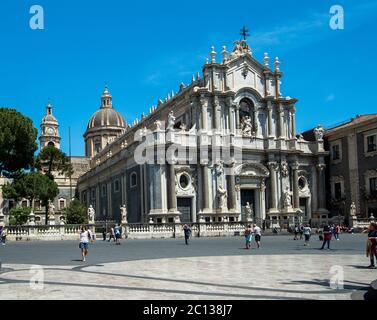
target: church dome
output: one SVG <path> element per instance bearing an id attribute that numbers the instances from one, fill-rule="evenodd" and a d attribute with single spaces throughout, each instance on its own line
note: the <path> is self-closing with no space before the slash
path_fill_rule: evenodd
<path id="1" fill-rule="evenodd" d="M 105 87 L 105 90 L 101 98 L 101 107 L 98 111 L 93 114 L 88 123 L 87 130 L 94 129 L 92 130 L 111 127 L 124 128 L 126 127 L 126 123 L 123 116 L 117 111 L 113 108 L 112 103 L 112 98 L 109 92 L 107 87 Z"/>

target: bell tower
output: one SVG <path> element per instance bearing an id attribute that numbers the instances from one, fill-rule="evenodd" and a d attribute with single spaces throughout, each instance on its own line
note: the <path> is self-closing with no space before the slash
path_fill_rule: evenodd
<path id="1" fill-rule="evenodd" d="M 40 144 L 40 149 L 42 149 L 46 147 L 51 145 L 57 148 L 58 149 L 60 149 L 60 143 L 61 139 L 59 133 L 59 129 L 58 131 L 59 125 L 57 119 L 53 116 L 52 111 L 52 106 L 50 102 L 49 102 L 46 108 L 46 114 L 42 120 L 42 122 L 40 126 L 41 130 L 41 134 L 39 138 Z"/>

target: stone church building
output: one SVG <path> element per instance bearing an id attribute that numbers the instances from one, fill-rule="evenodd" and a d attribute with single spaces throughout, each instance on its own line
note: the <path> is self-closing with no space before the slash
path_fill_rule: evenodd
<path id="1" fill-rule="evenodd" d="M 194 76 L 190 85 L 180 84 L 179 93 L 172 93 L 152 107 L 148 115 L 143 115 L 130 126 L 113 106 L 112 97 L 106 87 L 101 99 L 100 109 L 90 118 L 85 135 L 86 155 L 90 160 L 90 170 L 78 179 L 77 189 L 81 201 L 95 209 L 97 220 L 120 220 L 120 207 L 126 203 L 129 223 L 137 223 L 247 221 L 268 222 L 282 226 L 294 222 L 327 217 L 325 186 L 325 158 L 328 153 L 324 150 L 323 127 L 316 128 L 314 141 L 305 141 L 303 137 L 296 134 L 295 106 L 298 100 L 284 95 L 281 90 L 281 79 L 283 75 L 278 57 L 271 63 L 267 52 L 262 63 L 256 60 L 246 40 L 236 41 L 234 49 L 230 52 L 224 47 L 219 56 L 212 47 L 209 58 L 202 69 L 202 73 Z"/>

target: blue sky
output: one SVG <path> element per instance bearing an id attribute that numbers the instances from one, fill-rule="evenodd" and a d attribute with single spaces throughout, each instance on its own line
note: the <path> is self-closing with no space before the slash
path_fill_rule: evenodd
<path id="1" fill-rule="evenodd" d="M 239 39 L 239 31 L 244 24 L 250 29 L 249 43 L 254 51 L 254 56 L 261 61 L 266 50 L 271 57 L 280 56 L 281 69 L 285 74 L 282 85 L 282 93 L 299 99 L 297 106 L 297 127 L 301 132 L 320 123 L 326 126 L 338 123 L 359 114 L 377 112 L 375 99 L 376 86 L 374 71 L 376 61 L 377 1 L 337 1 L 317 0 L 303 1 L 298 6 L 297 1 L 252 1 L 232 2 L 219 0 L 215 2 L 191 1 L 140 1 L 132 2 L 116 0 L 67 0 L 63 1 L 49 0 L 2 0 L 0 26 L 1 47 L 0 54 L 0 106 L 15 108 L 30 117 L 38 128 L 48 100 L 52 101 L 55 115 L 61 124 L 62 149 L 68 153 L 68 126 L 72 127 L 72 155 L 84 155 L 83 134 L 90 116 L 99 108 L 101 94 L 106 82 L 109 86 L 115 108 L 123 114 L 129 124 L 172 90 L 177 92 L 180 82 L 189 83 L 193 73 L 200 71 L 213 44 L 219 53 L 224 44 L 231 50 L 233 41 Z M 35 4 L 43 6 L 45 13 L 45 30 L 31 30 L 29 26 L 29 8 Z M 330 7 L 335 4 L 343 5 L 345 12 L 345 29 L 336 31 L 329 27 Z"/>

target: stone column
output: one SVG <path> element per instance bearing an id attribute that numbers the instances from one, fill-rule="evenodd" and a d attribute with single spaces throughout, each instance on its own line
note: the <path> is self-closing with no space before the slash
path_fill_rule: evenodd
<path id="1" fill-rule="evenodd" d="M 236 200 L 237 196 L 236 193 L 235 182 L 234 165 L 230 168 L 231 174 L 227 176 L 228 202 L 228 207 L 230 211 L 236 211 Z"/>
<path id="2" fill-rule="evenodd" d="M 268 165 L 270 170 L 271 186 L 271 199 L 270 212 L 276 212 L 277 210 L 277 178 L 276 174 L 277 172 L 278 166 L 276 162 L 269 162 Z"/>
<path id="3" fill-rule="evenodd" d="M 236 131 L 239 131 L 240 129 L 240 119 L 239 110 L 239 106 L 236 106 Z"/>
<path id="4" fill-rule="evenodd" d="M 279 107 L 279 137 L 282 138 L 285 136 L 284 131 L 284 109 L 282 104 L 280 104 Z"/>
<path id="5" fill-rule="evenodd" d="M 298 172 L 298 167 L 299 169 L 298 163 L 294 163 L 292 166 L 293 174 L 293 205 L 294 209 L 299 209 L 300 205 L 299 204 L 299 190 L 298 179 L 299 181 Z"/>
<path id="6" fill-rule="evenodd" d="M 268 133 L 269 137 L 273 137 L 273 127 L 272 129 L 273 123 L 273 109 L 272 102 L 270 101 L 268 101 Z"/>
<path id="7" fill-rule="evenodd" d="M 229 125 L 230 133 L 234 134 L 235 132 L 235 105 L 230 105 L 229 110 Z"/>
<path id="8" fill-rule="evenodd" d="M 294 107 L 292 107 L 291 112 L 291 123 L 292 135 L 292 139 L 296 139 L 296 126 L 295 113 L 296 111 Z"/>
<path id="9" fill-rule="evenodd" d="M 175 165 L 173 164 L 169 164 L 169 179 L 168 198 L 168 202 L 169 212 L 172 213 L 176 213 L 177 211 L 177 202 L 176 191 L 175 172 Z"/>
<path id="10" fill-rule="evenodd" d="M 220 132 L 221 130 L 221 108 L 220 104 L 219 99 L 220 98 L 216 97 L 214 99 L 213 109 L 214 119 L 214 128 L 216 132 Z"/>
<path id="11" fill-rule="evenodd" d="M 276 74 L 276 79 L 275 77 L 276 81 L 275 79 L 276 83 L 276 98 L 279 98 L 281 95 L 280 86 L 280 82 L 281 74 L 277 73 L 279 74 Z"/>
<path id="12" fill-rule="evenodd" d="M 328 211 L 324 208 L 326 207 L 325 187 L 325 171 L 326 165 L 324 164 L 319 164 L 317 165 L 318 175 L 318 199 L 319 197 L 318 202 L 319 211 Z"/>
<path id="13" fill-rule="evenodd" d="M 107 191 L 108 207 L 108 217 L 111 219 L 116 217 L 113 216 L 112 207 L 112 190 L 111 185 L 112 187 L 112 183 L 110 180 L 107 184 Z"/>
<path id="14" fill-rule="evenodd" d="M 210 211 L 209 206 L 209 187 L 208 180 L 209 176 L 208 169 L 208 164 L 207 162 L 203 162 L 202 165 L 202 173 L 203 187 L 203 191 L 202 189 L 203 195 L 202 193 L 203 200 L 202 202 L 203 206 L 202 210 L 203 212 L 207 212 Z"/>
<path id="15" fill-rule="evenodd" d="M 202 97 L 200 100 L 201 106 L 201 120 L 202 130 L 204 131 L 208 131 L 208 109 L 207 111 L 208 105 L 208 101 L 206 98 Z"/>

